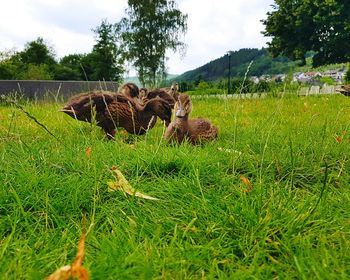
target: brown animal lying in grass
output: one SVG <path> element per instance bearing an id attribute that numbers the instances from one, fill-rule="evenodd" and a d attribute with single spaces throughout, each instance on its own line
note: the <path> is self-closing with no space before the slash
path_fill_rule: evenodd
<path id="1" fill-rule="evenodd" d="M 192 144 L 198 144 L 202 142 L 216 139 L 218 135 L 218 131 L 217 127 L 212 124 L 207 120 L 202 118 L 190 119 L 188 118 L 190 113 L 192 110 L 192 104 L 189 96 L 184 94 L 180 94 L 177 101 L 175 105 L 175 119 L 168 127 L 165 133 L 164 138 L 170 142 L 174 142 L 181 143 L 186 140 Z"/>
<path id="2" fill-rule="evenodd" d="M 145 133 L 155 125 L 157 117 L 164 121 L 167 127 L 171 120 L 171 109 L 168 103 L 160 98 L 156 98 L 148 101 L 143 105 L 139 104 L 132 99 L 121 94 L 116 94 L 111 92 L 101 91 L 95 91 L 73 96 L 60 111 L 61 111 L 78 120 L 82 121 L 91 122 L 94 115 L 97 125 L 99 126 L 104 130 L 108 138 L 114 138 L 116 128 L 121 127 L 131 134 L 141 135 Z"/>

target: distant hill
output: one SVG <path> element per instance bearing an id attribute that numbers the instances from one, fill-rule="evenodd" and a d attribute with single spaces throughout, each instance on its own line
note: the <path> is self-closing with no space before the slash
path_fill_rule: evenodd
<path id="1" fill-rule="evenodd" d="M 141 84 L 138 78 L 139 77 L 134 76 L 132 77 L 124 78 L 123 82 L 126 83 L 130 82 L 134 83 L 140 87 L 141 87 Z M 172 74 L 168 74 L 167 79 L 168 80 L 174 80 L 179 75 Z"/>
<path id="2" fill-rule="evenodd" d="M 272 58 L 266 49 L 246 48 L 231 52 L 231 77 L 243 77 L 247 71 L 249 64 L 252 62 L 251 66 L 249 70 L 248 76 L 260 76 L 264 74 L 274 74 L 287 73 L 296 68 L 297 64 L 284 57 Z M 191 71 L 188 71 L 176 77 L 176 81 L 180 82 L 184 81 L 188 82 L 200 80 L 212 81 L 223 78 L 227 78 L 229 70 L 228 71 L 229 59 L 227 54 Z"/>

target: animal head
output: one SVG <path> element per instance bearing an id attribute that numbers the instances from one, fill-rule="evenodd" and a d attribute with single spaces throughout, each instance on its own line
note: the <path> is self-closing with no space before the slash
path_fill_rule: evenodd
<path id="1" fill-rule="evenodd" d="M 170 93 L 175 100 L 177 100 L 179 95 L 178 91 L 179 89 L 178 83 L 174 81 L 171 86 L 170 91 Z"/>
<path id="2" fill-rule="evenodd" d="M 148 89 L 146 88 L 141 88 L 139 91 L 139 101 L 141 104 L 145 103 L 148 99 L 147 97 L 148 93 Z"/>
<path id="3" fill-rule="evenodd" d="M 183 118 L 188 116 L 192 110 L 192 103 L 189 96 L 185 94 L 181 94 L 178 96 L 178 100 L 175 105 L 175 116 L 179 118 Z"/>
<path id="4" fill-rule="evenodd" d="M 65 113 L 74 118 L 78 120 L 85 121 L 91 121 L 94 108 L 96 112 L 104 110 L 107 105 L 114 100 L 113 95 L 107 92 L 93 92 L 91 93 L 87 93 L 75 96 L 72 97 L 60 111 Z"/>
<path id="5" fill-rule="evenodd" d="M 146 110 L 150 110 L 162 120 L 165 121 L 166 126 L 168 126 L 169 125 L 171 121 L 171 117 L 172 113 L 171 108 L 168 102 L 167 101 L 162 99 L 163 98 L 156 97 L 156 98 L 149 100 L 145 105 Z"/>
<path id="6" fill-rule="evenodd" d="M 173 108 L 175 103 L 175 99 L 167 92 L 164 90 L 160 89 L 156 89 L 148 92 L 146 99 L 147 100 L 153 99 L 159 97 L 164 100 L 167 101 L 171 108 Z"/>
<path id="7" fill-rule="evenodd" d="M 148 89 L 146 88 L 141 88 L 139 91 L 139 97 L 140 99 L 144 99 L 147 95 L 148 93 Z"/>
<path id="8" fill-rule="evenodd" d="M 120 93 L 128 97 L 133 98 L 137 98 L 139 95 L 139 89 L 137 85 L 133 83 L 127 83 L 123 85 L 122 85 L 120 89 L 119 88 L 119 93 Z"/>

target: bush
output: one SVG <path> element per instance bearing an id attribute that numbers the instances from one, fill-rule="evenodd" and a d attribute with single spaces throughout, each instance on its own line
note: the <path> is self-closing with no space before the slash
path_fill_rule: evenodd
<path id="1" fill-rule="evenodd" d="M 350 66 L 349 64 L 348 69 L 345 75 L 345 82 L 350 83 Z"/>
<path id="2" fill-rule="evenodd" d="M 321 83 L 324 84 L 330 85 L 334 85 L 336 84 L 334 80 L 335 79 L 333 79 L 330 77 L 322 77 L 320 80 Z"/>

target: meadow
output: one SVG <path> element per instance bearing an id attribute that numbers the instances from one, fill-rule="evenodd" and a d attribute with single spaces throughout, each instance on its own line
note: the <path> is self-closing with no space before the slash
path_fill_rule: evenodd
<path id="1" fill-rule="evenodd" d="M 0 104 L 0 279 L 43 279 L 63 265 L 71 264 L 77 254 L 77 245 L 85 223 L 87 229 L 84 266 L 89 272 L 91 279 L 350 279 L 350 99 L 340 95 L 298 97 L 294 94 L 253 100 L 195 99 L 192 117 L 203 115 L 219 127 L 219 140 L 195 147 L 188 144 L 169 146 L 162 139 L 164 128 L 159 120 L 156 127 L 143 136 L 131 136 L 119 130 L 115 141 L 107 141 L 99 127 L 77 121 L 58 111 L 62 104 L 53 102 L 22 102 L 23 108 L 45 126 L 46 130 L 13 105 Z M 128 195 L 120 191 L 108 191 L 108 181 L 115 181 L 111 166 L 116 166 L 135 189 L 159 199 L 154 201 Z"/>

